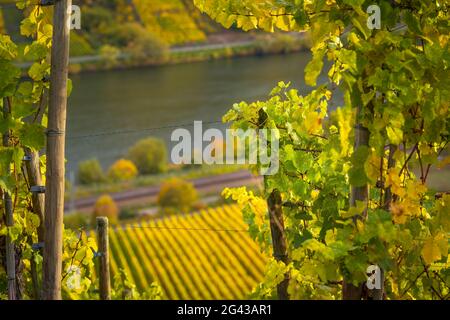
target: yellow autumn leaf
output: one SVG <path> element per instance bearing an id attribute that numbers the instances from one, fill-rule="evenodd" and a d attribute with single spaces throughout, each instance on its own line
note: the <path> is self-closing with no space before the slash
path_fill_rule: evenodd
<path id="1" fill-rule="evenodd" d="M 422 256 L 424 260 L 427 264 L 431 264 L 436 261 L 440 260 L 444 256 L 448 256 L 448 240 L 445 234 L 441 232 L 436 235 L 431 237 L 427 239 L 422 250 Z"/>
<path id="2" fill-rule="evenodd" d="M 364 222 L 359 219 L 356 221 L 356 225 L 358 232 L 362 233 L 363 231 L 364 233 L 365 226 Z"/>
<path id="3" fill-rule="evenodd" d="M 398 145 L 402 142 L 403 138 L 403 132 L 401 128 L 390 127 L 390 126 L 386 128 L 386 132 L 389 139 L 392 144 Z"/>
<path id="4" fill-rule="evenodd" d="M 409 214 L 406 207 L 405 207 L 404 203 L 401 203 L 395 202 L 391 204 L 390 209 L 394 223 L 399 224 L 403 224 L 407 221 Z"/>
<path id="5" fill-rule="evenodd" d="M 405 188 L 403 188 L 401 178 L 398 173 L 398 171 L 396 168 L 392 168 L 388 170 L 387 182 L 387 186 L 390 187 L 392 192 L 400 197 L 404 197 L 406 193 Z"/>
<path id="6" fill-rule="evenodd" d="M 359 46 L 360 40 L 355 33 L 353 33 L 353 32 L 349 34 L 348 38 L 350 42 L 358 46 Z"/>
<path id="7" fill-rule="evenodd" d="M 318 113 L 313 111 L 306 113 L 305 126 L 305 130 L 310 134 L 318 133 L 322 127 L 322 119 Z"/>
<path id="8" fill-rule="evenodd" d="M 356 216 L 361 215 L 367 207 L 367 206 L 366 202 L 362 201 L 356 201 L 356 206 L 354 207 L 350 207 L 348 211 L 344 211 L 342 210 L 341 209 L 340 214 L 342 218 L 348 218 Z"/>
<path id="9" fill-rule="evenodd" d="M 265 18 L 261 18 L 261 19 L 259 22 L 259 27 L 264 30 L 268 32 L 274 32 L 274 27 L 273 20 L 269 17 L 270 18 L 263 17 Z"/>
<path id="10" fill-rule="evenodd" d="M 409 180 L 406 184 L 406 190 L 408 198 L 414 200 L 420 200 L 421 197 L 426 193 L 427 189 L 425 185 L 418 181 L 414 180 Z"/>
<path id="11" fill-rule="evenodd" d="M 318 190 L 312 190 L 311 192 L 311 196 L 312 200 L 316 200 L 318 197 L 320 193 L 320 191 Z"/>
<path id="12" fill-rule="evenodd" d="M 365 169 L 367 176 L 373 183 L 376 182 L 380 174 L 380 169 L 381 157 L 377 156 L 373 151 L 370 156 L 367 159 L 365 165 Z"/>
<path id="13" fill-rule="evenodd" d="M 349 150 L 350 146 L 350 135 L 352 128 L 352 116 L 351 111 L 340 108 L 338 108 L 336 112 L 339 128 L 339 136 L 341 147 L 341 155 L 346 155 Z"/>
<path id="14" fill-rule="evenodd" d="M 289 31 L 290 29 L 290 24 L 291 24 L 290 20 L 288 16 L 281 16 L 276 19 L 276 27 L 283 31 Z"/>
<path id="15" fill-rule="evenodd" d="M 408 214 L 408 215 L 416 217 L 420 216 L 422 214 L 421 211 L 422 206 L 421 206 L 419 198 L 418 200 L 411 199 L 409 198 L 405 198 L 403 202 L 406 210 L 407 210 Z"/>

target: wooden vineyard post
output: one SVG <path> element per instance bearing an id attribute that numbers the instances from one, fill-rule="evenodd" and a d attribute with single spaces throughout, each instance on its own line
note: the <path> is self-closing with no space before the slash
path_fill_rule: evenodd
<path id="1" fill-rule="evenodd" d="M 40 164 L 40 156 L 39 151 L 32 150 L 29 148 L 25 148 L 25 165 L 24 165 L 30 188 L 40 188 L 42 185 L 42 174 Z M 32 192 L 32 210 L 39 218 L 40 223 L 37 230 L 38 238 L 37 247 L 33 249 L 37 251 L 42 255 L 42 251 L 44 240 L 44 226 L 45 194 L 41 192 Z M 38 273 L 38 268 L 36 264 L 35 259 L 31 259 L 30 264 L 30 271 L 32 280 L 34 299 L 41 299 L 41 292 L 40 277 Z M 44 90 L 39 104 L 37 113 L 36 113 L 32 123 L 41 123 L 44 112 L 48 102 L 48 97 L 47 90 Z"/>
<path id="2" fill-rule="evenodd" d="M 30 186 L 35 186 L 37 187 L 42 186 L 42 176 L 40 168 L 40 161 L 39 152 L 28 149 L 26 149 L 26 155 L 28 159 L 25 166 L 27 174 L 27 176 Z M 33 211 L 39 218 L 41 222 L 39 226 L 37 231 L 38 235 L 38 242 L 44 241 L 44 223 L 45 194 L 37 192 L 32 192 L 32 201 Z"/>
<path id="3" fill-rule="evenodd" d="M 25 153 L 27 158 L 25 162 L 25 168 L 30 186 L 34 186 L 38 187 L 43 185 L 42 173 L 40 163 L 40 156 L 39 151 L 32 150 L 28 148 L 25 148 Z M 40 224 L 37 231 L 38 233 L 38 242 L 44 242 L 44 236 L 45 228 L 44 230 L 45 204 L 45 193 L 33 192 L 32 195 L 32 201 L 33 211 L 39 218 L 41 223 Z M 41 100 L 38 111 L 35 116 L 33 123 L 41 123 L 44 112 L 47 105 L 48 99 L 48 91 L 45 89 L 42 95 Z"/>
<path id="4" fill-rule="evenodd" d="M 16 283 L 16 270 L 15 247 L 8 233 L 6 236 L 6 266 L 7 276 L 8 298 L 10 300 L 17 300 Z M 3 194 L 4 199 L 5 217 L 5 222 L 7 227 L 12 227 L 14 223 L 12 197 L 6 190 Z M 3 98 L 3 115 L 5 119 L 7 118 L 9 113 L 11 112 L 10 108 L 10 104 L 8 98 Z M 9 147 L 10 145 L 9 138 L 10 140 L 10 131 L 3 132 L 3 147 Z"/>
<path id="5" fill-rule="evenodd" d="M 277 190 L 273 190 L 268 199 L 268 203 L 270 219 L 270 223 L 272 239 L 273 249 L 273 256 L 277 261 L 281 261 L 287 265 L 289 261 L 287 250 L 287 246 L 285 234 L 285 230 L 283 216 L 281 193 Z M 278 298 L 281 300 L 289 300 L 288 287 L 290 278 L 287 272 L 283 281 L 279 284 L 277 288 Z"/>
<path id="6" fill-rule="evenodd" d="M 47 146 L 46 186 L 45 209 L 45 233 L 43 267 L 43 300 L 61 300 L 62 247 L 62 235 L 64 207 L 65 169 L 65 139 L 68 71 L 69 59 L 70 20 L 72 0 L 57 0 L 54 7 L 51 61 L 50 92 L 48 115 Z"/>
<path id="7" fill-rule="evenodd" d="M 111 300 L 111 286 L 109 260 L 109 225 L 107 217 L 96 217 L 97 229 L 98 248 L 99 260 L 99 273 L 100 295 L 100 300 Z"/>
<path id="8" fill-rule="evenodd" d="M 42 186 L 42 174 L 40 168 L 40 161 L 39 152 L 28 149 L 25 150 L 26 157 L 28 158 L 25 164 L 28 179 L 30 186 L 34 186 L 37 187 Z M 44 193 L 36 192 L 32 192 L 32 203 L 33 213 L 39 216 L 40 224 L 37 230 L 38 236 L 38 248 L 36 250 L 42 253 L 41 245 L 44 241 L 44 219 L 45 197 Z M 34 298 L 39 299 L 41 298 L 40 281 L 35 260 L 31 258 L 30 265 L 32 278 Z"/>

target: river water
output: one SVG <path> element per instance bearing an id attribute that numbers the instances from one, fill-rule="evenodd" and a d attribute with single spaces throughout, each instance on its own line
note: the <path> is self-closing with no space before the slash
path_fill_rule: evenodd
<path id="1" fill-rule="evenodd" d="M 141 138 L 155 136 L 164 139 L 170 148 L 170 135 L 175 128 L 184 127 L 191 129 L 194 119 L 209 122 L 218 121 L 234 103 L 242 101 L 252 101 L 266 99 L 272 88 L 281 80 L 286 82 L 291 81 L 294 87 L 304 93 L 308 90 L 304 82 L 304 69 L 310 58 L 309 52 L 288 55 L 257 57 L 250 57 L 157 67 L 149 67 L 126 70 L 89 73 L 72 76 L 73 91 L 69 101 L 67 149 L 67 172 L 75 173 L 79 162 L 91 158 L 97 158 L 105 168 L 126 153 L 128 148 Z M 203 127 L 216 127 L 223 128 L 222 124 L 210 124 Z"/>

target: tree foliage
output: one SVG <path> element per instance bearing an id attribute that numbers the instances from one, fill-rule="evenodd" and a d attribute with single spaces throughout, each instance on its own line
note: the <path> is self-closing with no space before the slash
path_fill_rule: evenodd
<path id="1" fill-rule="evenodd" d="M 151 137 L 139 141 L 133 146 L 129 149 L 128 154 L 128 158 L 136 165 L 138 169 L 140 174 L 154 174 L 164 172 L 167 170 L 167 149 L 165 144 L 163 140 L 156 138 Z"/>
<path id="2" fill-rule="evenodd" d="M 102 167 L 97 159 L 92 159 L 81 162 L 78 167 L 78 180 L 81 184 L 86 185 L 104 182 L 105 178 Z"/>
<path id="3" fill-rule="evenodd" d="M 110 195 L 101 195 L 97 200 L 94 207 L 92 218 L 92 225 L 95 225 L 96 217 L 107 217 L 111 225 L 117 224 L 118 220 L 119 213 L 119 209 L 114 200 Z"/>
<path id="4" fill-rule="evenodd" d="M 192 183 L 186 181 L 178 178 L 171 178 L 162 184 L 161 189 L 158 195 L 157 202 L 160 207 L 164 209 L 171 210 L 180 211 L 185 213 L 190 211 L 197 202 L 198 200 L 198 195 L 197 191 Z"/>
<path id="5" fill-rule="evenodd" d="M 256 289 L 256 296 L 269 297 L 285 272 L 291 274 L 290 293 L 295 298 L 340 298 L 342 281 L 358 284 L 365 282 L 367 266 L 376 264 L 384 270 L 386 296 L 393 299 L 449 298 L 450 270 L 448 264 L 448 243 L 450 227 L 450 196 L 429 189 L 426 182 L 431 167 L 440 164 L 440 157 L 448 146 L 450 86 L 449 23 L 448 3 L 444 1 L 375 1 L 381 10 L 381 29 L 368 29 L 367 22 L 370 15 L 365 11 L 374 1 L 354 0 L 310 1 L 306 0 L 270 1 L 237 0 L 195 0 L 196 6 L 227 27 L 235 25 L 245 30 L 252 29 L 298 31 L 308 30 L 311 34 L 313 56 L 305 71 L 305 82 L 315 89 L 303 97 L 288 84 L 279 83 L 267 101 L 236 104 L 223 119 L 237 128 L 279 129 L 281 169 L 278 174 L 266 177 L 266 194 L 277 188 L 282 194 L 289 253 L 292 262 L 288 266 L 274 260 L 268 267 L 266 281 Z M 255 209 L 255 195 L 237 190 L 225 190 L 226 195 L 238 201 L 244 209 L 253 236 L 269 247 L 270 242 L 267 212 Z M 367 199 L 350 206 L 350 188 L 367 187 L 369 191 Z M 329 104 L 337 88 L 344 93 L 344 102 L 333 114 L 329 109 Z M 354 146 L 355 128 L 369 132 L 368 146 Z M 317 78 L 322 72 L 328 75 L 328 82 L 317 86 Z"/>
<path id="6" fill-rule="evenodd" d="M 133 162 L 130 161 L 125 159 L 119 159 L 113 164 L 111 166 L 108 170 L 108 177 L 111 181 L 115 182 L 122 181 L 129 181 L 133 179 L 137 176 L 138 172 L 138 170 Z"/>

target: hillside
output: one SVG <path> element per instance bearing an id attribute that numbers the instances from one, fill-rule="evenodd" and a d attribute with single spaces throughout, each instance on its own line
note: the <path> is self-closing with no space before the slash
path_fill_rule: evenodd
<path id="1" fill-rule="evenodd" d="M 187 216 L 175 216 L 162 220 L 129 224 L 116 229 L 110 233 L 111 261 L 111 270 L 114 275 L 120 268 L 124 269 L 138 288 L 148 288 L 153 281 L 157 281 L 162 287 L 166 299 L 244 299 L 262 278 L 266 260 L 255 243 L 251 239 L 246 232 L 247 227 L 237 206 L 225 206 L 213 209 L 209 209 Z"/>
<path id="2" fill-rule="evenodd" d="M 124 48 L 131 42 L 130 36 L 133 41 L 140 41 L 138 38 L 146 31 L 155 41 L 171 46 L 198 43 L 206 41 L 209 35 L 224 31 L 220 26 L 194 8 L 192 1 L 188 0 L 95 0 L 74 0 L 73 3 L 81 7 L 81 30 L 72 31 L 72 45 L 71 50 L 73 55 L 87 55 L 97 53 L 102 47 L 106 45 Z M 10 1 L 0 1 L 0 31 L 8 33 L 17 41 L 27 41 L 20 37 L 18 27 L 22 18 L 20 13 Z"/>
<path id="3" fill-rule="evenodd" d="M 179 44 L 189 42 L 196 42 L 206 40 L 206 33 L 211 27 L 212 22 L 208 23 L 204 17 L 203 21 L 198 10 L 194 10 L 191 1 L 173 0 L 156 0 L 152 1 L 144 0 L 132 0 L 130 5 L 134 5 L 137 13 L 142 23 L 148 31 L 162 39 L 166 39 L 169 44 Z"/>

